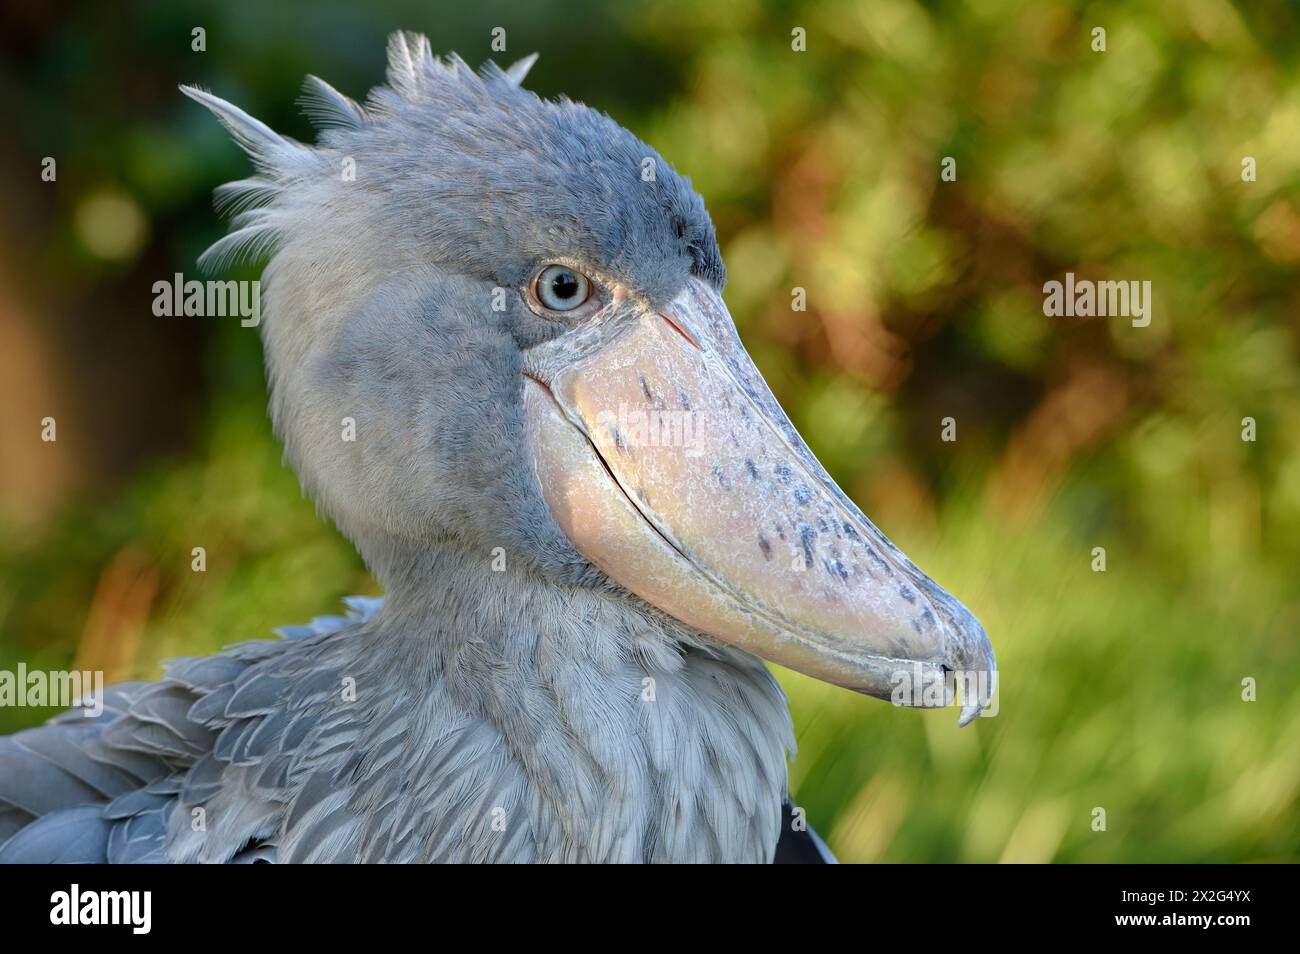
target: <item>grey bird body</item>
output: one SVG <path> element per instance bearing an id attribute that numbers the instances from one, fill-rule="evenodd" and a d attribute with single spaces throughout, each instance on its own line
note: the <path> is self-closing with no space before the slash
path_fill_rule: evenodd
<path id="1" fill-rule="evenodd" d="M 574 591 L 570 602 L 530 592 L 504 576 L 479 573 L 471 559 L 446 573 L 443 598 L 429 601 L 424 627 L 404 616 L 394 629 L 377 601 L 358 601 L 351 619 L 326 619 L 280 640 L 248 643 L 221 655 L 177 661 L 161 682 L 119 686 L 98 725 L 73 712 L 56 724 L 0 740 L 0 773 L 31 775 L 30 794 L 4 784 L 10 826 L 26 824 L 0 848 L 0 861 L 172 862 L 494 862 L 769 861 L 776 847 L 790 728 L 782 694 L 760 662 L 741 653 L 685 650 L 659 622 L 606 598 Z M 641 701 L 646 678 L 654 680 L 656 704 Z"/>
<path id="2" fill-rule="evenodd" d="M 249 253 L 271 256 L 263 275 L 263 325 L 274 425 L 305 488 L 355 545 L 385 589 L 384 600 L 353 600 L 352 612 L 211 657 L 173 661 L 162 681 L 114 687 L 98 720 L 72 714 L 0 742 L 0 861 L 768 862 L 802 824 L 788 824 L 787 761 L 794 743 L 785 697 L 759 656 L 883 699 L 905 678 L 995 669 L 986 635 L 966 609 L 909 562 L 837 488 L 787 420 L 741 346 L 720 298 L 725 272 L 704 203 L 661 157 L 607 117 L 568 101 L 545 102 L 519 86 L 531 60 L 475 74 L 458 59 L 435 60 L 425 38 L 399 33 L 390 42 L 388 80 L 362 107 L 311 77 L 304 106 L 323 131 L 316 147 L 292 142 L 210 93 L 185 91 L 213 111 L 255 162 L 258 176 L 218 189 L 218 200 L 235 213 L 232 232 L 205 255 L 212 265 Z M 655 414 L 702 415 L 704 455 L 633 439 L 613 412 L 638 401 Z M 966 697 L 963 724 L 987 700 Z"/>

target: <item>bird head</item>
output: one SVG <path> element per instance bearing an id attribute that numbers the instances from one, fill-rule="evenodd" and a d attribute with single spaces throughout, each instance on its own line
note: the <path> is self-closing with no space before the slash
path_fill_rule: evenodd
<path id="1" fill-rule="evenodd" d="M 565 586 L 605 587 L 643 602 L 691 630 L 834 684 L 908 705 L 950 705 L 957 673 L 982 677 L 978 694 L 966 693 L 960 722 L 970 722 L 988 700 L 996 665 L 986 634 L 969 610 L 911 563 L 836 486 L 781 409 L 742 345 L 722 297 L 725 272 L 711 221 L 698 194 L 654 150 L 605 115 L 571 101 L 546 101 L 520 86 L 532 58 L 503 71 L 491 63 L 476 74 L 457 57 L 435 58 L 425 37 L 400 33 L 390 39 L 388 80 L 361 105 L 309 77 L 303 104 L 321 131 L 315 147 L 289 140 L 211 93 L 182 88 L 215 113 L 257 165 L 257 176 L 219 188 L 218 200 L 237 211 L 231 232 L 204 255 L 210 265 L 250 253 L 267 255 L 262 323 L 276 428 L 302 481 L 384 581 L 415 553 L 449 540 L 486 551 L 498 547 L 537 574 Z"/>

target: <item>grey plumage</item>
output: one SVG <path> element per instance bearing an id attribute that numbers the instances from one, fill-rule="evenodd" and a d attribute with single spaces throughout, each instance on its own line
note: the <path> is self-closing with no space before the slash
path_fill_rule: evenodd
<path id="1" fill-rule="evenodd" d="M 724 846 L 750 843 L 749 860 L 763 860 L 775 836 L 788 733 L 769 739 L 752 726 L 788 724 L 779 690 L 757 661 L 682 655 L 652 624 L 634 638 L 645 642 L 646 660 L 625 659 L 600 673 L 579 673 L 580 664 L 566 661 L 583 632 L 579 625 L 534 634 L 531 647 L 557 662 L 556 678 L 571 689 L 579 677 L 624 681 L 630 699 L 637 699 L 644 672 L 656 674 L 661 706 L 623 705 L 587 713 L 589 691 L 572 697 L 547 686 L 544 677 L 523 697 L 489 700 L 477 714 L 450 676 L 429 683 L 393 677 L 390 654 L 373 652 L 404 636 L 387 632 L 374 600 L 349 618 L 316 620 L 311 634 L 239 647 L 222 656 L 178 661 L 159 684 L 118 687 L 127 707 L 84 725 L 69 720 L 3 740 L 25 760 L 23 768 L 4 771 L 3 798 L 35 819 L 0 847 L 0 860 L 241 861 L 251 852 L 285 861 L 719 860 Z M 118 750 L 152 755 L 138 775 L 111 766 Z M 507 756 L 504 741 L 527 736 L 536 754 L 521 765 Z M 357 680 L 357 703 L 340 701 L 347 671 Z M 661 797 L 672 823 L 657 823 L 650 810 Z M 729 787 L 736 791 L 732 807 L 710 796 Z M 420 639 L 458 641 L 458 634 L 429 632 Z M 737 681 L 725 695 L 717 694 L 718 677 Z M 204 755 L 187 752 L 197 738 L 207 739 Z M 67 746 L 81 758 L 59 759 L 52 754 Z M 494 816 L 506 825 L 504 836 L 492 828 Z M 712 723 L 715 732 L 703 738 L 698 726 Z M 460 630 L 465 621 L 452 619 L 445 628 Z"/>

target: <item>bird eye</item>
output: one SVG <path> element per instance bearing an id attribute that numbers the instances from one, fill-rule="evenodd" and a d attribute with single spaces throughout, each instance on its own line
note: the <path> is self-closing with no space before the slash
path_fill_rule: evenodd
<path id="1" fill-rule="evenodd" d="M 542 305 L 548 309 L 560 312 L 573 310 L 587 301 L 591 293 L 591 282 L 586 276 L 566 266 L 560 265 L 549 265 L 541 271 L 535 281 L 535 296 Z"/>

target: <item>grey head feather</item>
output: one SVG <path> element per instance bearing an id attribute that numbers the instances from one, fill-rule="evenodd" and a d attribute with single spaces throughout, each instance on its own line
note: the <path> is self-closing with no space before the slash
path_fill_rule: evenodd
<path id="1" fill-rule="evenodd" d="M 365 110 L 356 102 L 338 91 L 317 76 L 309 75 L 305 80 L 299 103 L 304 113 L 318 129 L 337 127 L 356 129 L 366 125 Z"/>
<path id="2" fill-rule="evenodd" d="M 439 265 L 474 266 L 484 276 L 513 281 L 521 252 L 587 247 L 594 257 L 625 269 L 635 262 L 637 274 L 615 275 L 660 297 L 675 289 L 689 271 L 722 285 L 725 275 L 712 224 L 698 196 L 661 156 L 607 116 L 567 100 L 545 101 L 519 86 L 538 54 L 525 57 L 504 70 L 489 61 L 477 75 L 458 56 L 434 57 L 426 37 L 398 32 L 389 39 L 387 85 L 373 90 L 364 108 L 314 76 L 307 79 L 301 104 L 323 133 L 314 148 L 278 134 L 234 105 L 195 87 L 181 86 L 183 92 L 212 111 L 257 165 L 260 177 L 226 187 L 218 198 L 229 207 L 247 209 L 272 204 L 279 193 L 286 204 L 331 202 L 320 189 L 292 188 L 337 177 L 337 161 L 348 156 L 371 171 L 357 176 L 363 198 L 367 181 L 384 183 L 383 211 L 404 230 L 394 238 L 406 244 L 415 238 Z M 241 257 L 257 258 L 274 252 L 285 235 L 280 215 L 252 215 L 232 221 L 233 232 L 210 250 L 201 264 L 217 268 Z"/>
<path id="3" fill-rule="evenodd" d="M 505 70 L 506 78 L 516 86 L 522 86 L 524 80 L 538 58 L 539 54 L 535 52 L 518 60 Z"/>
<path id="4" fill-rule="evenodd" d="M 273 252 L 281 235 L 267 207 L 290 183 L 319 168 L 320 157 L 313 149 L 277 133 L 236 106 L 199 88 L 182 85 L 180 91 L 213 112 L 235 141 L 250 156 L 259 172 L 259 176 L 219 188 L 216 199 L 219 208 L 239 210 L 232 218 L 232 232 L 216 243 L 200 257 L 199 266 L 216 271 L 239 260 L 254 260 Z"/>
<path id="5" fill-rule="evenodd" d="M 388 44 L 388 81 L 391 87 L 408 99 L 418 98 L 422 87 L 437 65 L 429 41 L 425 36 L 410 31 L 397 31 L 390 36 Z"/>
<path id="6" fill-rule="evenodd" d="M 247 152 L 261 171 L 278 176 L 310 160 L 310 148 L 277 133 L 238 107 L 208 92 L 193 86 L 181 85 L 180 91 L 213 112 L 239 145 Z"/>

